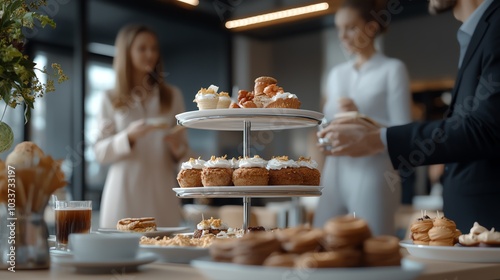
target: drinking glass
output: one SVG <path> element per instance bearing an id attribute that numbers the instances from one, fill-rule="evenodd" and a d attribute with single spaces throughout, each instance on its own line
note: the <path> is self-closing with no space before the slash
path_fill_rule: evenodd
<path id="1" fill-rule="evenodd" d="M 323 137 L 325 138 L 318 138 L 318 144 L 328 151 L 332 149 L 332 146 L 329 138 Z M 318 126 L 318 132 L 322 131 L 324 129 L 329 125 L 331 121 L 330 122 L 327 118 L 323 118 L 321 123 Z"/>
<path id="2" fill-rule="evenodd" d="M 68 250 L 68 238 L 71 233 L 90 233 L 91 225 L 92 205 L 92 201 L 54 201 L 56 239 L 56 248 L 60 250 Z"/>

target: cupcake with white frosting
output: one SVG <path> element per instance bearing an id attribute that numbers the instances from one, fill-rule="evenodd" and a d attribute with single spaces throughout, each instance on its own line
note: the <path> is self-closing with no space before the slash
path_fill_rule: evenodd
<path id="1" fill-rule="evenodd" d="M 190 158 L 189 161 L 182 163 L 180 171 L 177 176 L 177 180 L 181 188 L 199 187 L 203 187 L 201 179 L 201 174 L 204 167 L 205 161 L 199 158 L 198 159 Z"/>
<path id="2" fill-rule="evenodd" d="M 199 109 L 199 110 L 212 109 L 216 109 L 218 104 L 219 99 L 218 88 L 217 86 L 211 85 L 210 87 L 206 88 L 201 88 L 196 95 L 194 100 L 192 101 L 196 103 Z"/>
<path id="3" fill-rule="evenodd" d="M 317 162 L 309 158 L 300 157 L 297 163 L 299 165 L 298 172 L 300 172 L 302 176 L 303 180 L 302 185 L 304 185 L 319 186 L 320 184 L 321 173 L 320 172 L 317 168 L 318 166 Z"/>
<path id="4" fill-rule="evenodd" d="M 203 186 L 207 187 L 208 186 L 232 186 L 232 175 L 233 171 L 231 167 L 231 162 L 225 158 L 226 156 L 222 157 L 218 157 L 212 156 L 210 160 L 206 162 L 203 169 L 202 168 L 201 178 Z"/>
<path id="5" fill-rule="evenodd" d="M 228 93 L 226 92 L 220 92 L 219 95 L 218 103 L 217 105 L 217 109 L 225 109 L 229 108 L 229 107 L 231 103 L 232 102 L 230 97 Z"/>
<path id="6" fill-rule="evenodd" d="M 296 161 L 289 159 L 288 156 L 282 156 L 280 157 L 275 157 L 268 161 L 267 168 L 269 171 L 269 185 L 300 185 L 304 182 L 301 174 L 298 170 L 299 166 Z"/>
<path id="7" fill-rule="evenodd" d="M 243 158 L 239 160 L 239 167 L 234 170 L 232 177 L 233 184 L 236 186 L 264 186 L 268 185 L 269 181 L 269 172 L 266 168 L 268 162 L 257 155 L 251 158 L 247 157 Z"/>

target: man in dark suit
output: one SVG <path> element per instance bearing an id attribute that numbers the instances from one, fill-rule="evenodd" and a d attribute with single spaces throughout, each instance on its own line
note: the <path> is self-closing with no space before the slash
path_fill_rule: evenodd
<path id="1" fill-rule="evenodd" d="M 455 221 L 462 232 L 467 233 L 475 221 L 488 228 L 494 227 L 500 231 L 500 0 L 430 0 L 430 11 L 436 13 L 453 9 L 454 16 L 463 23 L 457 35 L 461 51 L 458 74 L 449 111 L 444 120 L 404 125 L 386 128 L 375 128 L 359 118 L 341 119 L 334 122 L 326 129 L 318 133 L 318 137 L 329 137 L 335 148 L 325 152 L 335 156 L 364 156 L 382 152 L 387 149 L 394 167 L 401 170 L 403 180 L 406 174 L 410 175 L 416 166 L 442 163 L 446 164 L 443 180 L 444 215 Z"/>

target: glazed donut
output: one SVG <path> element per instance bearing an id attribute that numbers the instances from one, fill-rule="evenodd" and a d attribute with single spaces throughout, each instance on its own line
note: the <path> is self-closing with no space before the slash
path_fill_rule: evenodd
<path id="1" fill-rule="evenodd" d="M 383 266 L 399 266 L 401 263 L 401 256 L 399 252 L 398 250 L 398 252 L 390 254 L 365 254 L 363 257 L 363 265 L 366 266 L 372 267 Z"/>
<path id="2" fill-rule="evenodd" d="M 367 254 L 388 254 L 399 253 L 399 238 L 392 236 L 384 235 L 370 238 L 364 241 L 363 247 L 363 251 Z"/>
<path id="3" fill-rule="evenodd" d="M 298 255 L 294 254 L 286 254 L 274 253 L 265 259 L 265 260 L 263 264 L 264 266 L 283 267 L 294 267 L 295 263 L 296 258 L 297 259 Z"/>
<path id="4" fill-rule="evenodd" d="M 340 237 L 332 235 L 326 235 L 324 239 L 324 246 L 326 250 L 334 250 L 350 248 L 353 249 L 359 249 L 362 247 L 364 240 L 365 240 L 370 237 L 370 235 L 346 237 Z"/>
<path id="5" fill-rule="evenodd" d="M 354 236 L 364 235 L 370 231 L 367 224 L 364 220 L 360 219 L 350 216 L 343 216 L 341 217 L 333 218 L 326 223 L 324 227 L 325 231 L 329 234 L 341 237 Z"/>
<path id="6" fill-rule="evenodd" d="M 341 250 L 337 251 L 323 252 L 306 253 L 301 255 L 296 259 L 295 264 L 295 268 L 315 268 L 338 267 L 352 267 L 359 266 L 361 262 L 361 252 L 357 250 Z"/>
<path id="7" fill-rule="evenodd" d="M 323 239 L 325 234 L 322 229 L 314 229 L 299 235 L 296 235 L 287 242 L 282 243 L 283 250 L 289 253 L 294 253 L 299 254 L 304 253 L 310 251 L 314 251 L 321 246 L 321 242 Z"/>
<path id="8" fill-rule="evenodd" d="M 216 239 L 209 248 L 209 252 L 211 256 L 215 261 L 226 262 L 231 262 L 234 255 L 233 249 L 234 249 L 238 241 L 237 239 Z"/>
<path id="9" fill-rule="evenodd" d="M 281 252 L 281 244 L 272 232 L 254 232 L 254 233 L 245 235 L 239 239 L 235 246 L 233 250 L 235 256 L 254 256 L 260 258 L 260 265 L 272 252 Z"/>

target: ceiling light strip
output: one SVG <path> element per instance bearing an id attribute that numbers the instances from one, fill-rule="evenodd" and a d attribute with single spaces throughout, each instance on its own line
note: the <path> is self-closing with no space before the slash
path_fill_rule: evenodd
<path id="1" fill-rule="evenodd" d="M 193 6 L 197 6 L 199 4 L 199 0 L 177 0 L 177 1 L 185 3 Z"/>
<path id="2" fill-rule="evenodd" d="M 314 13 L 326 10 L 328 11 L 329 5 L 326 1 L 321 3 L 315 4 L 296 8 L 288 9 L 280 11 L 268 13 L 250 17 L 234 20 L 229 21 L 225 23 L 226 28 L 231 29 L 243 27 L 277 20 L 294 17 L 302 15 Z"/>

